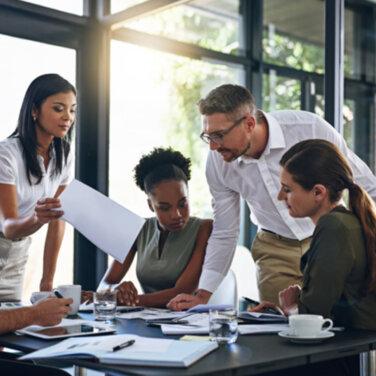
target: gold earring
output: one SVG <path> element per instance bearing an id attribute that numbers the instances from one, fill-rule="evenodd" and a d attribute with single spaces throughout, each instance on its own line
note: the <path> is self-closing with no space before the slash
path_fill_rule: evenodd
<path id="1" fill-rule="evenodd" d="M 36 122 L 37 118 L 38 117 L 34 116 L 32 117 L 34 122 Z"/>

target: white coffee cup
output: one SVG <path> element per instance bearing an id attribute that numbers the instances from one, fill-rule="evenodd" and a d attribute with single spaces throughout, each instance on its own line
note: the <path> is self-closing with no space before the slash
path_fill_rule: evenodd
<path id="1" fill-rule="evenodd" d="M 30 298 L 30 302 L 33 304 L 42 299 L 49 296 L 54 296 L 54 293 L 51 291 L 36 291 L 38 292 L 33 292 Z"/>
<path id="2" fill-rule="evenodd" d="M 63 297 L 64 298 L 71 298 L 73 299 L 73 303 L 71 305 L 72 309 L 73 310 L 69 312 L 69 315 L 74 315 L 78 313 L 79 307 L 81 303 L 81 285 L 60 285 L 54 290 L 57 290 Z"/>
<path id="3" fill-rule="evenodd" d="M 333 327 L 333 323 L 331 319 L 324 319 L 322 315 L 304 314 L 295 315 L 289 316 L 289 323 L 291 330 L 291 334 L 301 337 L 315 337 L 319 335 L 323 332 L 329 331 Z M 329 324 L 328 325 L 324 327 L 325 324 Z"/>

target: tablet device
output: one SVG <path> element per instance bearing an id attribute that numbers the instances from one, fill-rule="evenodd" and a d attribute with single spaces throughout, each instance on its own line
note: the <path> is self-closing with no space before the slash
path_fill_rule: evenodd
<path id="1" fill-rule="evenodd" d="M 115 327 L 110 327 L 96 324 L 95 322 L 89 322 L 85 323 L 81 323 L 62 325 L 51 327 L 32 326 L 16 331 L 20 333 L 44 339 L 56 339 L 77 336 L 97 335 L 100 334 L 112 333 L 116 331 Z"/>

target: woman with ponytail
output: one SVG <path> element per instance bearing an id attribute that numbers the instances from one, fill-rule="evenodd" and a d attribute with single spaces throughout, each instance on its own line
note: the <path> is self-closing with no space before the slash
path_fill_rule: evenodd
<path id="1" fill-rule="evenodd" d="M 302 288 L 296 285 L 279 292 L 280 307 L 286 315 L 301 313 L 319 314 L 333 319 L 336 325 L 355 328 L 376 330 L 376 213 L 374 203 L 362 187 L 354 183 L 352 169 L 344 156 L 336 146 L 325 140 L 306 140 L 295 145 L 284 154 L 280 162 L 281 167 L 280 178 L 282 185 L 278 196 L 278 200 L 284 200 L 292 217 L 310 217 L 316 226 L 310 248 L 301 259 L 301 269 L 304 275 Z M 342 199 L 346 189 L 348 193 L 348 210 L 343 206 Z M 272 304 L 265 302 L 256 308 L 259 310 Z"/>

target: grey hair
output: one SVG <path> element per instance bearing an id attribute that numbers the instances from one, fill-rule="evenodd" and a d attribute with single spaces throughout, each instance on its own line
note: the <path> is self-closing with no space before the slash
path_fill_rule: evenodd
<path id="1" fill-rule="evenodd" d="M 201 115 L 211 115 L 215 113 L 234 114 L 241 108 L 245 107 L 252 115 L 256 115 L 257 108 L 253 96 L 249 90 L 242 86 L 230 84 L 225 84 L 214 89 L 204 98 L 199 100 L 198 104 Z"/>

